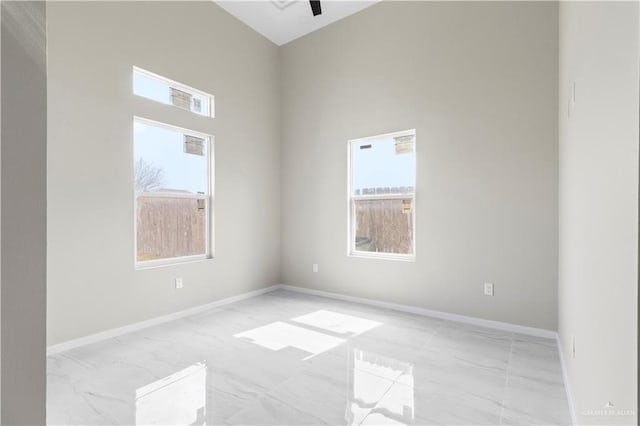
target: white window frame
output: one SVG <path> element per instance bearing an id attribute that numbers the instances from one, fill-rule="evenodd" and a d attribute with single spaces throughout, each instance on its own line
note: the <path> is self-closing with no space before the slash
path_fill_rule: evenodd
<path id="1" fill-rule="evenodd" d="M 176 89 L 189 93 L 205 97 L 209 100 L 209 110 L 204 114 L 199 114 L 199 113 L 184 109 L 186 111 L 198 116 L 213 118 L 215 118 L 215 97 L 211 94 L 157 74 L 139 67 L 133 65 L 132 80 L 132 93 L 136 96 L 147 100 L 174 108 L 182 109 L 172 104 L 167 104 L 144 96 L 138 95 L 135 92 L 134 80 L 133 76 L 138 73 L 166 84 Z"/>
<path id="2" fill-rule="evenodd" d="M 138 123 L 162 128 L 201 138 L 205 138 L 208 140 L 206 161 L 208 166 L 207 183 L 208 186 L 206 194 L 197 194 L 166 192 L 154 191 L 156 192 L 136 192 L 133 187 L 134 203 L 134 213 L 133 217 L 134 225 L 134 250 L 133 255 L 135 268 L 136 270 L 168 265 L 172 265 L 204 260 L 211 259 L 214 257 L 214 238 L 213 234 L 214 212 L 214 136 L 212 135 L 164 123 L 137 116 L 134 116 L 133 120 L 132 137 L 133 144 L 135 145 L 135 124 Z M 207 213 L 205 235 L 206 233 L 206 253 L 201 255 L 184 256 L 144 261 L 138 261 L 137 256 L 137 220 L 138 198 L 142 196 L 145 197 L 196 199 L 204 199 L 206 204 L 205 208 Z"/>
<path id="3" fill-rule="evenodd" d="M 415 262 L 416 256 L 416 231 L 417 213 L 416 202 L 417 180 L 417 155 L 413 166 L 416 171 L 416 182 L 414 182 L 414 190 L 412 193 L 400 194 L 389 194 L 353 195 L 352 181 L 353 165 L 352 150 L 354 145 L 361 144 L 368 141 L 374 141 L 378 139 L 414 135 L 414 152 L 416 152 L 417 136 L 415 129 L 400 131 L 362 138 L 348 140 L 347 146 L 348 163 L 347 194 L 347 256 L 351 257 L 377 259 Z M 355 241 L 356 220 L 355 213 L 355 202 L 363 200 L 392 200 L 396 199 L 411 199 L 413 211 L 412 230 L 412 254 L 369 252 L 356 250 Z"/>

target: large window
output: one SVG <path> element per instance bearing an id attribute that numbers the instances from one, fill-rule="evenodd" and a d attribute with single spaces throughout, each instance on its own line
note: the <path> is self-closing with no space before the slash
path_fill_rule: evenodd
<path id="1" fill-rule="evenodd" d="M 140 267 L 208 258 L 211 254 L 210 220 L 211 200 L 211 136 L 193 131 L 179 128 L 139 118 L 134 118 L 134 160 L 136 263 Z"/>
<path id="2" fill-rule="evenodd" d="M 348 254 L 354 256 L 408 260 L 415 260 L 415 185 L 416 177 L 415 130 L 394 133 L 349 141 L 349 231 Z"/>

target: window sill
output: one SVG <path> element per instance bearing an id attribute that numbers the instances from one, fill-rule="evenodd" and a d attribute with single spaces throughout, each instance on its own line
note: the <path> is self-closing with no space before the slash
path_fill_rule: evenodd
<path id="1" fill-rule="evenodd" d="M 357 251 L 353 251 L 348 253 L 348 257 L 360 258 L 369 259 L 388 260 L 406 262 L 415 262 L 416 260 L 415 255 L 396 254 L 386 253 L 362 252 Z"/>
<path id="2" fill-rule="evenodd" d="M 155 261 L 135 262 L 134 270 L 144 270 L 153 269 L 171 266 L 175 266 L 201 262 L 206 261 L 213 260 L 213 256 L 207 255 L 203 256 L 193 256 L 177 258 L 159 260 Z"/>

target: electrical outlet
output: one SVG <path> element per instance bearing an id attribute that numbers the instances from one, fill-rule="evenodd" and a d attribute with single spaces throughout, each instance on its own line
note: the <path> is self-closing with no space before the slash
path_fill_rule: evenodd
<path id="1" fill-rule="evenodd" d="M 313 264 L 312 267 L 313 272 L 316 273 L 319 271 L 319 267 L 318 264 Z"/>
<path id="2" fill-rule="evenodd" d="M 494 284 L 492 283 L 484 283 L 484 295 L 487 296 L 494 296 Z"/>
<path id="3" fill-rule="evenodd" d="M 178 289 L 182 289 L 183 287 L 183 278 L 181 277 L 179 277 L 175 279 L 175 288 Z"/>
<path id="4" fill-rule="evenodd" d="M 571 350 L 572 358 L 575 359 L 576 357 L 576 349 L 575 338 L 573 335 L 571 338 Z"/>

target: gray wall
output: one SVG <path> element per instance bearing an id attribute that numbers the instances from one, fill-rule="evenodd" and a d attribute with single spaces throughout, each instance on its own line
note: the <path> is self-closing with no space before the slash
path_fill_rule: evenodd
<path id="1" fill-rule="evenodd" d="M 1 359 L 2 417 L 0 421 L 3 425 L 36 425 L 45 423 L 45 356 L 46 352 L 45 331 L 46 294 L 45 279 L 46 235 L 46 63 L 45 2 L 1 1 L 1 83 L 2 87 L 1 170 L 1 265 L 1 326 Z"/>
<path id="2" fill-rule="evenodd" d="M 614 415 L 616 410 L 635 410 L 637 406 L 637 334 L 638 202 L 639 50 L 639 11 L 637 2 L 620 3 L 604 2 L 563 2 L 560 7 L 560 198 L 559 329 L 563 354 L 565 358 L 579 424 L 637 424 L 637 416 Z M 613 415 L 602 416 L 589 413 L 607 410 L 605 403 L 613 402 Z M 569 115 L 570 94 L 575 81 L 576 100 Z M 572 357 L 572 337 L 575 337 L 575 358 Z"/>
<path id="3" fill-rule="evenodd" d="M 557 327 L 557 135 L 558 22 L 557 4 L 544 2 L 383 2 L 283 47 L 282 240 L 282 273 L 283 283 L 553 330 Z M 417 128 L 417 258 L 416 263 L 346 257 L 347 207 L 347 140 L 411 128 Z M 483 282 L 495 283 L 495 297 L 483 297 Z M 319 273 L 312 273 L 312 263 L 319 263 Z"/>
<path id="4" fill-rule="evenodd" d="M 280 144 L 279 49 L 211 2 L 51 2 L 48 15 L 49 77 L 48 234 L 49 241 L 48 284 L 48 343 L 53 344 L 169 313 L 279 282 L 280 225 Z M 132 123 L 133 114 L 215 135 L 215 258 L 208 261 L 134 271 Z M 209 119 L 133 96 L 131 71 L 133 64 L 213 94 L 216 102 L 216 119 Z M 184 276 L 184 289 L 174 290 L 174 277 Z"/>

